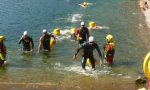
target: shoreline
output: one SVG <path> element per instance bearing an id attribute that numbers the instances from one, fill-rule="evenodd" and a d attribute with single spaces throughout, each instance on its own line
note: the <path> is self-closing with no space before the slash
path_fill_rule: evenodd
<path id="1" fill-rule="evenodd" d="M 131 83 L 124 81 L 125 83 L 120 84 L 118 81 L 118 83 L 114 83 L 116 82 L 115 80 L 108 82 L 107 81 L 105 82 L 100 81 L 102 80 L 98 81 L 92 80 L 92 86 L 90 82 L 88 87 L 87 85 L 86 87 L 85 83 L 82 83 L 75 85 L 70 84 L 70 85 L 67 83 L 60 83 L 62 82 L 56 83 L 48 83 L 50 82 L 45 83 L 47 82 L 43 83 L 45 82 L 39 83 L 13 83 L 1 82 L 0 85 L 1 90 L 100 90 L 98 89 L 107 90 L 128 90 L 126 89 L 133 90 L 137 90 L 137 89 L 134 83 L 133 82 Z M 110 85 L 109 87 L 107 86 Z M 67 84 L 69 85 L 66 85 Z"/>
<path id="2" fill-rule="evenodd" d="M 144 16 L 145 20 L 144 20 L 146 23 L 148 28 L 150 28 L 150 1 L 148 0 L 139 0 L 139 5 L 142 12 Z"/>
<path id="3" fill-rule="evenodd" d="M 142 37 L 143 43 L 145 46 L 146 49 L 147 47 L 147 52 L 145 53 L 149 52 L 150 48 L 150 41 L 149 43 L 150 39 L 149 37 L 150 35 L 150 1 L 148 0 L 139 0 L 139 4 L 142 14 L 141 18 L 142 17 L 143 17 L 142 20 L 146 23 L 144 24 L 140 24 L 139 27 L 140 30 L 139 31 L 141 39 Z"/>
<path id="4" fill-rule="evenodd" d="M 142 42 L 145 46 L 145 47 L 147 50 L 148 51 L 144 53 L 147 53 L 145 55 L 149 52 L 150 48 L 150 41 L 149 43 L 150 39 L 149 37 L 150 35 L 150 1 L 148 0 L 139 0 L 139 4 L 142 14 L 140 17 L 140 21 L 141 20 L 145 22 L 144 24 L 139 24 L 139 35 L 143 41 Z M 144 88 L 140 88 L 143 90 L 147 90 L 146 87 L 147 89 L 147 84 Z M 142 20 L 141 18 L 142 16 Z"/>

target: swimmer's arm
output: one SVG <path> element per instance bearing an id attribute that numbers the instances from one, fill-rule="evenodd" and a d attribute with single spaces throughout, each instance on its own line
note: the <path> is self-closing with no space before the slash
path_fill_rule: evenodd
<path id="1" fill-rule="evenodd" d="M 76 53 L 74 54 L 74 58 L 75 60 L 78 53 L 86 44 L 82 44 L 79 48 L 76 49 Z"/>
<path id="2" fill-rule="evenodd" d="M 76 49 L 76 53 L 73 55 L 77 56 L 78 52 L 83 48 L 81 47 L 80 47 Z"/>
<path id="3" fill-rule="evenodd" d="M 49 35 L 54 38 L 55 43 L 56 42 L 56 38 L 52 33 L 48 32 L 47 31 L 48 35 Z"/>
<path id="4" fill-rule="evenodd" d="M 103 63 L 102 55 L 100 50 L 97 44 L 96 43 L 95 47 L 99 55 L 101 62 Z"/>
<path id="5" fill-rule="evenodd" d="M 38 48 L 38 54 L 40 52 L 42 45 L 42 37 L 40 37 Z"/>
<path id="6" fill-rule="evenodd" d="M 33 39 L 31 38 L 32 50 L 34 47 Z"/>
<path id="7" fill-rule="evenodd" d="M 51 34 L 51 35 L 54 39 L 54 41 L 56 41 L 56 37 L 55 36 Z"/>
<path id="8" fill-rule="evenodd" d="M 18 43 L 21 44 L 22 40 L 23 40 L 23 36 L 22 36 L 19 41 Z"/>

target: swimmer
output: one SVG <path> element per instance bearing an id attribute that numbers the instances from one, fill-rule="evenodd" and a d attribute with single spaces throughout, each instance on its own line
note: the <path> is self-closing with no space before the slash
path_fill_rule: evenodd
<path id="1" fill-rule="evenodd" d="M 92 69 L 95 70 L 95 63 L 94 54 L 93 53 L 94 49 L 96 49 L 99 55 L 100 59 L 99 64 L 101 65 L 103 61 L 102 60 L 102 55 L 98 45 L 97 44 L 94 40 L 94 38 L 95 37 L 91 36 L 89 37 L 89 41 L 82 44 L 80 46 L 76 51 L 76 53 L 75 53 L 73 58 L 76 59 L 77 57 L 78 52 L 82 49 L 83 49 L 82 59 L 81 64 L 82 62 L 82 67 L 85 71 L 86 70 L 85 66 L 88 58 L 89 58 L 92 65 Z"/>
<path id="2" fill-rule="evenodd" d="M 51 51 L 50 43 L 51 37 L 54 38 L 54 39 L 56 42 L 55 37 L 55 36 L 48 32 L 47 31 L 45 28 L 42 33 L 42 35 L 39 40 L 38 50 L 38 54 L 42 48 L 44 51 Z"/>
<path id="3" fill-rule="evenodd" d="M 98 26 L 95 22 L 91 21 L 90 23 L 89 21 L 89 28 L 88 26 L 89 30 L 91 30 L 102 29 L 103 27 L 99 25 Z"/>
<path id="4" fill-rule="evenodd" d="M 88 7 L 89 5 L 89 3 L 88 2 L 84 2 L 80 4 L 78 4 L 82 7 Z"/>
<path id="5" fill-rule="evenodd" d="M 34 47 L 34 44 L 32 38 L 29 36 L 27 31 L 24 31 L 24 32 L 19 41 L 19 44 L 21 44 L 22 42 L 23 46 L 23 51 L 32 51 Z"/>

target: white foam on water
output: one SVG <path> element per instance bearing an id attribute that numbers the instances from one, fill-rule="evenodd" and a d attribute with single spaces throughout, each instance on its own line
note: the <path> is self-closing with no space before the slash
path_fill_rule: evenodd
<path id="1" fill-rule="evenodd" d="M 128 75 L 120 74 L 116 74 L 120 77 L 126 79 L 131 79 L 132 77 Z"/>
<path id="2" fill-rule="evenodd" d="M 123 76 L 123 78 L 127 79 L 131 79 L 133 77 L 129 76 Z"/>
<path id="3" fill-rule="evenodd" d="M 120 77 L 126 79 L 131 79 L 132 77 L 128 75 L 125 75 L 121 73 L 114 73 L 112 72 L 112 68 L 104 65 L 103 67 L 99 68 L 97 66 L 96 70 L 92 70 L 92 68 L 88 66 L 86 66 L 86 70 L 83 70 L 80 64 L 78 63 L 74 63 L 73 65 L 67 66 L 64 65 L 60 63 L 55 63 L 54 65 L 56 66 L 53 68 L 62 72 L 64 71 L 65 73 L 65 71 L 68 72 L 73 72 L 77 74 L 88 76 L 95 78 L 97 78 L 101 75 L 109 75 L 113 76 L 117 77 L 115 76 Z"/>
<path id="4" fill-rule="evenodd" d="M 61 63 L 55 63 L 55 66 L 61 67 L 62 66 Z"/>
<path id="5" fill-rule="evenodd" d="M 61 35 L 68 35 L 70 31 L 69 29 L 64 29 L 66 30 L 60 30 Z"/>
<path id="6" fill-rule="evenodd" d="M 57 38 L 57 42 L 58 41 L 70 40 L 71 36 L 58 36 Z"/>
<path id="7" fill-rule="evenodd" d="M 131 76 L 120 73 L 113 73 L 109 75 L 114 76 L 120 77 L 126 79 L 131 79 L 132 77 Z"/>
<path id="8" fill-rule="evenodd" d="M 71 38 L 70 33 L 69 35 L 69 30 L 67 29 L 63 30 L 60 30 L 61 35 L 56 37 L 57 38 L 57 42 L 58 41 L 70 40 Z"/>
<path id="9" fill-rule="evenodd" d="M 82 20 L 82 14 L 74 14 L 70 16 L 69 15 L 68 21 L 71 22 L 78 22 Z"/>
<path id="10" fill-rule="evenodd" d="M 75 41 L 71 39 L 70 30 L 71 29 L 63 29 L 65 30 L 60 30 L 61 35 L 56 37 L 57 41 L 65 41 L 63 40 Z"/>
<path id="11" fill-rule="evenodd" d="M 110 29 L 110 27 L 106 26 L 101 26 L 101 29 Z"/>
<path id="12" fill-rule="evenodd" d="M 97 27 L 93 29 L 96 30 L 106 29 L 110 29 L 110 27 L 106 26 L 95 26 Z M 88 28 L 90 30 L 94 30 L 89 27 Z"/>
<path id="13" fill-rule="evenodd" d="M 99 70 L 99 69 L 94 70 L 93 71 L 91 67 L 86 66 L 86 70 L 83 70 L 81 66 L 81 65 L 76 64 L 68 66 L 67 67 L 59 63 L 56 63 L 55 65 L 55 69 L 62 71 L 64 71 L 75 72 L 75 73 L 83 75 L 92 77 L 96 78 L 100 75 L 106 75 L 110 73 L 110 70 L 107 68 L 103 68 Z"/>
<path id="14" fill-rule="evenodd" d="M 118 74 L 118 76 L 122 76 L 124 74 Z"/>
<path id="15" fill-rule="evenodd" d="M 65 67 L 65 66 L 58 62 L 54 64 L 54 69 L 59 70 L 60 70 Z"/>
<path id="16" fill-rule="evenodd" d="M 90 68 L 87 67 L 86 70 L 84 70 L 80 67 L 82 66 L 74 65 L 72 65 L 68 67 L 63 68 L 67 71 L 75 72 L 79 74 L 83 74 L 87 76 L 92 76 L 93 73 Z"/>
<path id="17" fill-rule="evenodd" d="M 137 13 L 132 12 L 134 13 L 131 14 L 136 15 Z"/>

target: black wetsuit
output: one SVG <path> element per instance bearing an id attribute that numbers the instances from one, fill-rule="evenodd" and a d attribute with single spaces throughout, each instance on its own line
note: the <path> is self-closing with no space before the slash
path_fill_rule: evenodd
<path id="1" fill-rule="evenodd" d="M 28 37 L 22 37 L 20 41 L 19 42 L 20 45 L 22 41 L 23 44 L 23 50 L 26 51 L 31 51 L 32 50 L 34 46 L 33 41 L 31 37 L 27 36 Z M 32 47 L 31 45 L 32 43 Z"/>
<path id="2" fill-rule="evenodd" d="M 86 42 L 82 44 L 77 50 L 75 54 L 76 56 L 78 52 L 82 49 L 83 49 L 82 60 L 82 68 L 85 69 L 85 67 L 87 59 L 88 57 L 90 59 L 92 66 L 92 68 L 96 69 L 95 68 L 95 62 L 93 54 L 93 50 L 96 49 L 97 50 L 100 57 L 101 58 L 102 58 L 100 50 L 98 46 L 95 42 L 89 43 L 90 42 Z"/>
<path id="3" fill-rule="evenodd" d="M 53 35 L 49 34 L 51 35 L 45 34 L 47 35 L 42 36 L 42 39 L 43 49 L 46 50 L 50 51 L 50 40 L 52 36 L 53 38 Z"/>
<path id="4" fill-rule="evenodd" d="M 85 26 L 81 27 L 79 31 L 79 36 L 83 39 L 79 40 L 79 43 L 80 45 L 87 41 L 88 41 L 89 36 L 89 32 L 88 27 L 87 29 Z"/>

